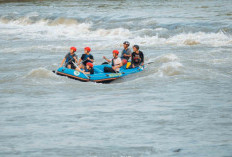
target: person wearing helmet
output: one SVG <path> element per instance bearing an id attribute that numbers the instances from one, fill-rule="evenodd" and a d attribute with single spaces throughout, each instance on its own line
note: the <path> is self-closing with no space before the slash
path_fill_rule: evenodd
<path id="1" fill-rule="evenodd" d="M 117 50 L 113 50 L 113 58 L 112 60 L 108 59 L 104 56 L 103 55 L 103 59 L 104 59 L 109 63 L 111 62 L 112 63 L 112 67 L 104 67 L 104 72 L 107 73 L 114 73 L 119 72 L 121 66 L 123 66 L 122 63 L 121 59 L 122 58 L 118 57 L 119 51 Z"/>
<path id="2" fill-rule="evenodd" d="M 130 59 L 131 55 L 131 49 L 129 48 L 130 44 L 128 41 L 125 41 L 123 44 L 124 49 L 122 51 L 121 58 L 123 61 L 124 59 L 123 64 L 126 64 L 129 59 Z"/>
<path id="3" fill-rule="evenodd" d="M 74 70 L 76 70 L 85 74 L 94 74 L 93 63 L 89 62 L 85 64 L 87 65 L 86 66 L 84 70 L 82 70 L 78 67 Z"/>
<path id="4" fill-rule="evenodd" d="M 62 62 L 60 66 L 61 68 L 63 65 L 65 61 L 65 67 L 71 69 L 75 69 L 76 68 L 74 64 L 72 63 L 75 62 L 77 63 L 78 56 L 75 54 L 76 50 L 76 48 L 75 47 L 71 47 L 70 49 L 70 53 L 66 54 L 66 55 L 62 61 Z"/>
<path id="5" fill-rule="evenodd" d="M 132 54 L 132 59 L 131 60 L 132 64 L 132 68 L 134 68 L 141 65 L 142 67 L 144 64 L 144 56 L 143 52 L 139 50 L 139 46 L 138 45 L 134 45 L 133 47 L 133 51 L 134 51 Z"/>
<path id="6" fill-rule="evenodd" d="M 78 63 L 79 67 L 79 68 L 84 69 L 85 69 L 86 64 L 89 62 L 93 63 L 94 61 L 94 57 L 90 54 L 91 48 L 89 47 L 85 47 L 84 50 L 84 54 L 82 54 L 81 58 L 80 58 Z"/>

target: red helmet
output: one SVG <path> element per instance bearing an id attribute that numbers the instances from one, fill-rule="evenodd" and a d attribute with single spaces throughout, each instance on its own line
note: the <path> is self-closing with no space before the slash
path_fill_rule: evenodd
<path id="1" fill-rule="evenodd" d="M 93 68 L 93 64 L 90 62 L 89 62 L 85 65 L 87 65 L 92 68 Z"/>
<path id="2" fill-rule="evenodd" d="M 113 53 L 114 53 L 118 55 L 119 53 L 119 51 L 117 50 L 113 50 L 112 54 Z"/>
<path id="3" fill-rule="evenodd" d="M 71 47 L 70 49 L 74 51 L 75 53 L 76 51 L 76 47 Z"/>
<path id="4" fill-rule="evenodd" d="M 126 59 L 122 59 L 122 61 L 123 65 L 127 64 L 127 60 Z"/>
<path id="5" fill-rule="evenodd" d="M 88 47 L 83 48 L 89 52 L 92 50 L 90 49 L 92 48 Z"/>

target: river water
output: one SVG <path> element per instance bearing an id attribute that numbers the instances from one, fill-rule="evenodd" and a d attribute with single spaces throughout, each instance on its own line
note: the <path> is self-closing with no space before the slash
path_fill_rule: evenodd
<path id="1" fill-rule="evenodd" d="M 155 1 L 123 0 L 92 1 L 78 0 L 50 0 L 34 1 L 26 0 L 22 2 L 16 0 L 0 1 L 0 144 L 0 157 L 40 157 L 44 156 L 55 157 L 73 157 L 77 156 L 86 157 L 141 157 L 154 156 L 163 157 L 167 156 L 200 157 L 232 157 L 232 26 L 232 0 L 207 0 L 199 1 L 159 0 Z M 110 84 L 85 83 L 59 76 L 52 73 L 59 65 L 71 46 L 77 46 L 77 56 L 81 56 L 84 47 L 90 46 L 95 59 L 95 65 L 103 62 L 102 56 L 112 57 L 112 49 L 122 50 L 122 43 L 126 40 L 130 41 L 131 45 L 138 44 L 145 55 L 145 62 L 153 62 L 145 67 L 145 71 L 115 81 Z"/>

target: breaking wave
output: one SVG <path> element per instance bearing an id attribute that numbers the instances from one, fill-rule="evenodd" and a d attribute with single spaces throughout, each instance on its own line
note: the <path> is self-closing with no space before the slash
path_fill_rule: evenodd
<path id="1" fill-rule="evenodd" d="M 161 75 L 161 77 L 165 75 L 168 76 L 172 76 L 181 74 L 183 66 L 181 63 L 177 62 L 170 62 L 166 63 L 162 64 L 163 65 L 159 68 L 158 73 L 160 77 Z"/>
<path id="2" fill-rule="evenodd" d="M 232 37 L 228 34 L 221 31 L 208 33 L 204 32 L 193 32 L 195 33 L 187 32 L 180 32 L 173 35 L 168 29 L 160 27 L 155 28 L 148 31 L 135 30 L 127 29 L 122 27 L 116 28 L 107 28 L 109 29 L 98 27 L 100 28 L 95 27 L 91 21 L 85 22 L 80 22 L 76 19 L 59 17 L 60 18 L 51 19 L 41 18 L 37 13 L 33 13 L 26 16 L 15 18 L 17 17 L 0 16 L 0 27 L 7 29 L 9 31 L 0 30 L 0 34 L 5 35 L 13 35 L 20 39 L 20 38 L 35 39 L 54 40 L 58 39 L 89 40 L 87 41 L 96 40 L 107 40 L 108 42 L 103 44 L 110 45 L 115 45 L 119 41 L 127 39 L 131 41 L 132 44 L 136 43 L 145 46 L 158 46 L 163 45 L 186 46 L 192 46 L 201 44 L 205 45 L 218 46 L 232 45 Z M 166 34 L 165 37 L 160 35 L 159 33 L 163 33 Z M 9 36 L 9 40 L 11 39 Z"/>
<path id="3" fill-rule="evenodd" d="M 35 69 L 34 69 L 29 72 L 26 76 L 28 78 L 55 78 L 53 77 L 57 78 L 57 77 L 53 72 L 48 70 L 44 68 L 40 68 L 42 67 Z"/>
<path id="4" fill-rule="evenodd" d="M 36 13 L 32 14 L 31 14 L 21 17 L 17 18 L 13 17 L 3 16 L 0 18 L 0 22 L 2 23 L 9 24 L 28 25 L 30 25 L 41 24 L 51 26 L 64 25 L 66 26 L 77 25 L 80 23 L 75 19 L 69 18 L 65 18 L 61 17 L 53 19 L 40 18 L 38 14 Z"/>
<path id="5" fill-rule="evenodd" d="M 168 76 L 181 75 L 179 74 L 183 73 L 183 66 L 181 62 L 180 64 L 180 59 L 174 54 L 164 54 L 166 55 L 158 56 L 155 60 L 155 62 L 161 64 L 158 67 L 157 72 L 158 76 L 162 77 L 164 76 Z"/>

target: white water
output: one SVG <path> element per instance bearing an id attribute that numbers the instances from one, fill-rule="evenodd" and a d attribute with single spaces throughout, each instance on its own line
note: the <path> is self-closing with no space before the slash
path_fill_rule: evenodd
<path id="1" fill-rule="evenodd" d="M 25 156 L 92 156 L 106 157 L 169 156 L 201 156 L 208 157 L 231 156 L 232 152 L 231 106 L 232 102 L 231 82 L 232 78 L 232 33 L 231 12 L 232 4 L 229 0 L 215 1 L 175 1 L 95 1 L 73 0 L 59 1 L 55 0 L 47 1 L 30 1 L 18 2 L 12 0 L 5 2 L 0 1 L 0 141 L 0 157 Z M 145 63 L 149 63 L 143 72 L 120 79 L 110 84 L 85 83 L 55 75 L 51 70 L 56 70 L 71 46 L 77 46 L 77 56 L 81 56 L 84 47 L 90 46 L 95 59 L 95 65 L 103 62 L 102 56 L 112 57 L 112 49 L 122 50 L 122 43 L 126 40 L 130 41 L 132 45 L 138 43 L 145 55 Z"/>

